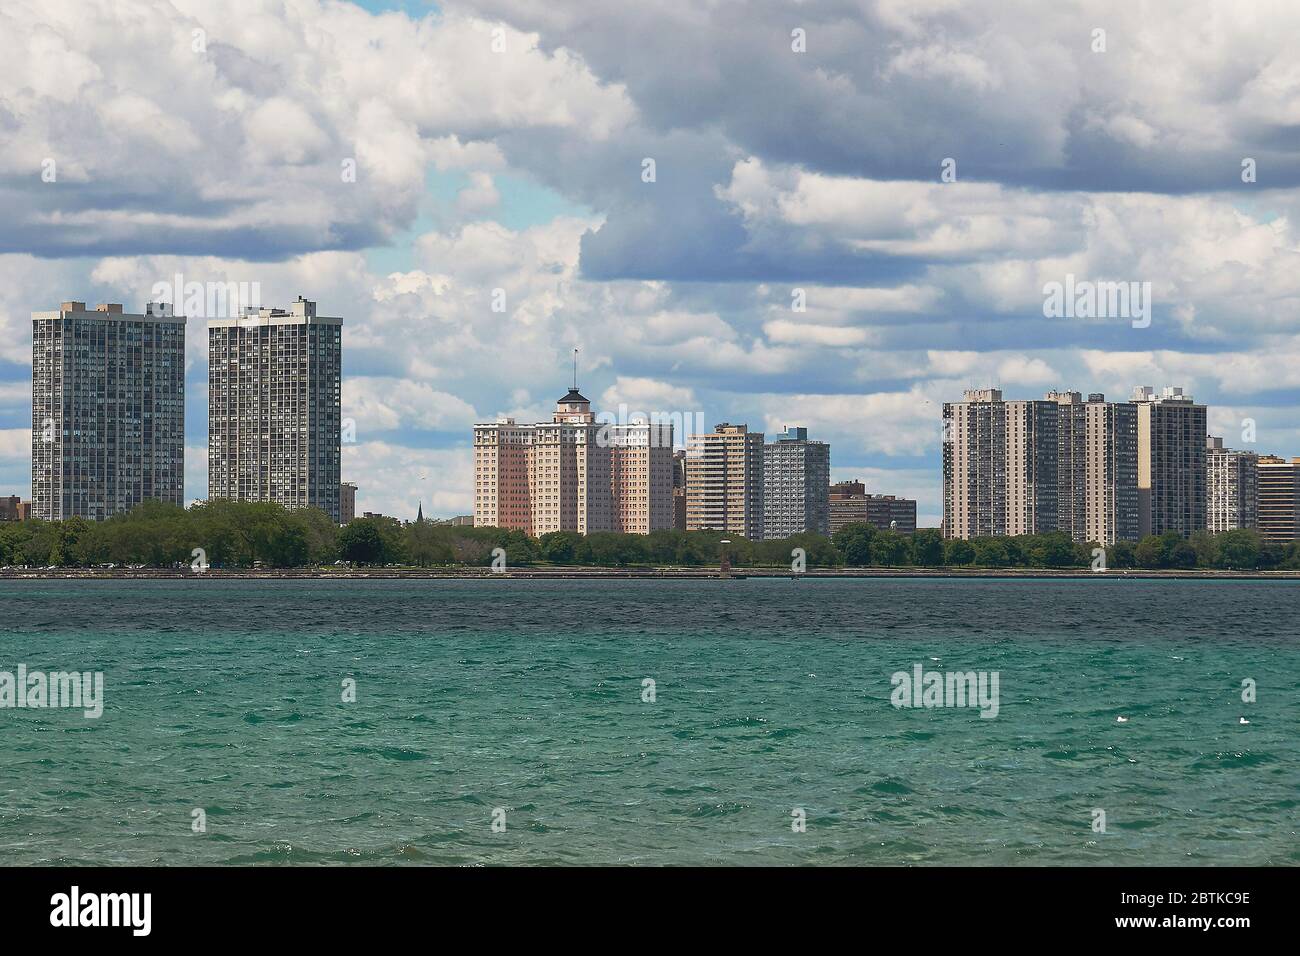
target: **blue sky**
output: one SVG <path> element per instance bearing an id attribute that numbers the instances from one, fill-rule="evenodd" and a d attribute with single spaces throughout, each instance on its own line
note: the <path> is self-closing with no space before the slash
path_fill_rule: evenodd
<path id="1" fill-rule="evenodd" d="M 628 409 L 746 423 L 769 432 L 800 424 L 831 445 L 834 478 L 863 478 L 871 491 L 917 497 L 922 525 L 939 522 L 939 406 L 972 385 L 998 385 L 1012 398 L 1068 387 L 1125 398 L 1135 385 L 1182 385 L 1211 407 L 1211 429 L 1240 446 L 1244 420 L 1255 422 L 1258 452 L 1300 454 L 1294 408 L 1300 393 L 1300 266 L 1294 213 L 1300 178 L 1300 76 L 1291 47 L 1300 11 L 1281 1 L 1230 14 L 1213 3 L 1077 4 L 1044 17 L 1039 6 L 1014 0 L 608 4 L 496 0 L 439 3 L 243 3 L 13 0 L 0 18 L 0 442 L 0 494 L 30 493 L 30 313 L 72 298 L 142 307 L 157 281 L 258 282 L 264 305 L 306 296 L 345 321 L 344 415 L 356 421 L 357 441 L 344 447 L 344 478 L 358 482 L 362 510 L 450 515 L 471 510 L 470 425 L 498 414 L 543 417 L 568 384 L 571 349 L 581 349 L 581 387 L 601 411 Z M 1152 322 L 1137 326 L 1126 316 L 1058 319 L 1044 314 L 1044 287 L 1066 279 L 1151 283 Z M 206 494 L 205 318 L 191 315 L 188 328 L 187 497 Z"/>

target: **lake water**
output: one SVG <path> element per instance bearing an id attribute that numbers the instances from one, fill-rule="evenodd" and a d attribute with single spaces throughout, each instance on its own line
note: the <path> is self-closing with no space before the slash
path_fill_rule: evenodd
<path id="1" fill-rule="evenodd" d="M 726 581 L 0 581 L 0 671 L 102 671 L 104 715 L 94 720 L 73 709 L 0 708 L 0 854 L 6 863 L 266 864 L 1293 864 L 1300 863 L 1300 641 L 1295 633 L 1300 583 L 1239 581 L 754 579 Z M 922 671 L 998 674 L 997 716 L 972 706 L 895 708 L 891 674 Z M 1243 702 L 1243 680 L 1255 681 L 1257 700 Z"/>

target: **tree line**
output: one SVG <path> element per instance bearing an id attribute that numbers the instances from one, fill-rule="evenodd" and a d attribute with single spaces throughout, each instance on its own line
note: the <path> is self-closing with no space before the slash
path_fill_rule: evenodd
<path id="1" fill-rule="evenodd" d="M 187 508 L 151 501 L 99 523 L 76 517 L 58 522 L 32 521 L 0 523 L 0 567 L 72 568 L 114 565 L 166 568 L 192 565 L 199 555 L 212 568 L 295 568 L 345 564 L 371 566 L 487 566 L 496 548 L 504 549 L 507 566 L 568 565 L 600 567 L 717 566 L 725 537 L 732 567 L 791 567 L 800 548 L 807 568 L 863 567 L 1090 568 L 1096 565 L 1095 545 L 1073 542 L 1065 532 L 946 541 L 935 528 L 905 534 L 856 522 L 828 537 L 811 533 L 773 541 L 753 541 L 712 531 L 659 530 L 647 534 L 551 532 L 536 539 L 516 530 L 445 525 L 428 521 L 404 523 L 388 517 L 359 517 L 341 529 L 320 509 L 291 510 L 273 503 L 213 500 Z M 1173 532 L 1109 546 L 1103 555 L 1107 569 L 1175 569 L 1300 570 L 1300 543 L 1265 543 L 1253 529 L 1211 534 L 1199 532 L 1185 538 Z"/>

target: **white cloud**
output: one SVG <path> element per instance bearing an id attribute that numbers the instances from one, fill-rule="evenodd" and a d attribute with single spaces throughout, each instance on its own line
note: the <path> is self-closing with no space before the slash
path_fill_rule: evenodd
<path id="1" fill-rule="evenodd" d="M 649 378 L 618 376 L 612 385 L 600 395 L 600 404 L 605 409 L 616 409 L 621 403 L 645 413 L 696 410 L 699 404 L 692 388 L 675 386 L 669 383 Z"/>
<path id="2" fill-rule="evenodd" d="M 472 452 L 469 448 L 437 449 L 415 449 L 378 441 L 343 446 L 342 480 L 357 482 L 357 513 L 376 512 L 406 520 L 414 519 L 421 502 L 426 516 L 473 514 L 473 475 Z"/>
<path id="3" fill-rule="evenodd" d="M 1046 385 L 1058 382 L 1062 379 L 1060 374 L 1050 367 L 1046 362 L 1039 358 L 1032 358 L 1022 355 L 1016 355 L 999 362 L 997 370 L 998 381 L 1009 386 Z"/>
<path id="4" fill-rule="evenodd" d="M 358 438 L 373 432 L 461 429 L 477 418 L 474 408 L 462 399 L 446 392 L 436 390 L 428 384 L 399 378 L 350 376 L 344 379 L 341 404 L 343 416 L 354 421 Z"/>
<path id="5" fill-rule="evenodd" d="M 940 437 L 940 410 L 918 390 L 856 395 L 768 395 L 761 398 L 767 431 L 780 431 L 787 425 L 808 426 L 810 439 L 831 441 L 833 460 L 836 445 L 851 446 L 856 452 L 895 455 L 922 454 L 937 447 Z"/>
<path id="6" fill-rule="evenodd" d="M 470 174 L 470 184 L 458 192 L 457 205 L 462 212 L 472 214 L 481 213 L 498 205 L 501 197 L 489 173 L 478 171 Z"/>
<path id="7" fill-rule="evenodd" d="M 756 241 L 774 227 L 785 227 L 771 234 L 770 242 L 791 242 L 789 231 L 816 231 L 820 237 L 853 250 L 899 255 L 967 259 L 996 252 L 1000 255 L 1033 254 L 1061 247 L 1060 221 L 1079 217 L 1080 202 L 982 183 L 938 182 L 938 166 L 933 183 L 874 180 L 822 174 L 801 169 L 771 170 L 761 161 L 752 157 L 736 163 L 730 183 L 717 187 L 717 195 L 740 211 Z"/>
<path id="8" fill-rule="evenodd" d="M 27 464 L 30 465 L 30 459 L 32 435 L 30 428 L 12 428 L 10 429 L 0 429 L 0 459 L 8 460 L 13 459 L 25 459 Z"/>
<path id="9" fill-rule="evenodd" d="M 68 3 L 55 0 L 14 0 L 0 16 L 0 105 L 7 148 L 0 151 L 0 174 L 36 188 L 1 188 L 9 208 L 1 249 L 68 252 L 144 251 L 172 247 L 269 257 L 380 241 L 415 217 L 427 167 L 493 169 L 502 163 L 496 136 L 531 130 L 565 130 L 572 136 L 602 143 L 636 118 L 624 89 L 602 82 L 569 50 L 544 51 L 534 35 L 505 26 L 506 54 L 491 50 L 493 23 L 457 11 L 413 21 L 404 14 L 373 15 L 350 3 L 252 1 L 215 5 L 196 0 Z M 43 159 L 56 161 L 58 181 L 40 184 Z M 133 196 L 133 202 L 106 209 L 103 196 Z M 470 200 L 481 210 L 487 198 L 481 182 Z M 345 179 L 342 163 L 356 159 L 356 179 Z M 65 187 L 76 182 L 96 184 L 92 193 Z"/>
<path id="10" fill-rule="evenodd" d="M 735 6 L 668 0 L 651 8 L 572 6 L 534 0 L 453 0 L 423 19 L 332 3 L 12 0 L 0 14 L 0 203 L 0 327 L 0 441 L 6 480 L 25 481 L 30 312 L 68 299 L 113 300 L 138 310 L 158 280 L 259 281 L 267 305 L 306 295 L 345 321 L 345 413 L 357 419 L 362 444 L 344 450 L 365 511 L 455 513 L 470 509 L 469 424 L 503 411 L 543 419 L 568 382 L 571 348 L 581 348 L 581 383 L 607 405 L 709 411 L 712 417 L 807 425 L 834 442 L 841 460 L 867 462 L 936 509 L 939 404 L 973 384 L 1003 384 L 1011 397 L 1036 397 L 1053 385 L 1124 397 L 1134 384 L 1182 384 L 1211 404 L 1217 428 L 1254 416 L 1275 452 L 1295 453 L 1300 436 L 1271 392 L 1300 388 L 1300 197 L 1294 152 L 1276 132 L 1296 123 L 1295 5 L 1260 6 L 1268 30 L 1199 2 L 1107 11 L 1110 48 L 1102 61 L 1087 49 L 1096 9 L 1086 5 L 1045 22 L 999 0 L 889 0 L 856 11 L 815 0 L 799 7 L 811 41 L 807 58 L 784 54 L 789 5 L 755 0 L 739 18 Z M 1151 281 L 1157 312 L 1149 330 L 1114 321 L 1045 321 L 1042 286 L 1065 277 Z M 594 214 L 515 228 L 527 210 L 506 208 L 499 184 L 527 180 Z M 206 337 L 200 320 L 189 326 L 189 402 L 203 404 Z M 409 240 L 410 268 L 376 275 L 360 250 Z M 202 436 L 190 435 L 187 494 L 205 484 Z M 658 156 L 660 178 L 650 191 L 638 176 L 641 156 Z M 446 172 L 469 183 L 454 199 L 428 185 Z M 1243 189 L 1240 156 L 1259 159 L 1260 183 Z M 928 456 L 933 467 L 891 469 L 891 459 Z M 943 157 L 957 159 L 957 183 L 938 182 Z M 38 181 L 43 159 L 57 159 L 57 183 Z M 630 250 L 625 261 L 597 254 L 610 242 Z M 806 291 L 807 312 L 791 311 L 791 289 Z M 505 28 L 506 53 L 492 52 L 492 28 Z M 206 30 L 206 52 L 191 51 L 192 30 Z M 342 163 L 356 159 L 356 182 L 341 177 Z"/>
<path id="11" fill-rule="evenodd" d="M 784 319 L 776 319 L 763 324 L 764 331 L 770 341 L 776 343 L 798 345 L 802 344 L 831 347 L 867 345 L 874 340 L 870 331 L 862 328 L 821 325 Z"/>

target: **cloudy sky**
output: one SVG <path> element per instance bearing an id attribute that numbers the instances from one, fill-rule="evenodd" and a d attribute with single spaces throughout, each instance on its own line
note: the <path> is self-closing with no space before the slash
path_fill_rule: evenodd
<path id="1" fill-rule="evenodd" d="M 0 494 L 30 495 L 30 314 L 69 299 L 121 302 L 139 312 L 158 282 L 258 282 L 263 304 L 282 305 L 301 294 L 345 320 L 343 415 L 356 421 L 356 442 L 344 446 L 343 478 L 359 483 L 359 510 L 447 515 L 471 512 L 470 424 L 502 414 L 543 418 L 568 386 L 572 348 L 581 349 L 580 386 L 601 412 L 627 408 L 776 430 L 798 424 L 831 443 L 834 478 L 863 478 L 871 491 L 917 497 L 922 525 L 939 523 L 940 404 L 976 384 L 1028 399 L 1056 386 L 1126 398 L 1134 385 L 1182 385 L 1211 406 L 1211 430 L 1240 448 L 1243 418 L 1256 421 L 1257 451 L 1300 455 L 1300 257 L 1295 220 L 1300 192 L 1300 7 L 1290 1 L 1231 4 L 1191 1 L 1052 4 L 1011 0 L 761 0 L 350 2 L 298 0 L 8 0 L 0 9 Z M 1065 280 L 1149 282 L 1154 304 L 1147 328 L 1125 318 L 1044 317 L 1044 285 Z M 206 496 L 206 336 L 202 317 L 188 322 L 186 498 Z"/>

